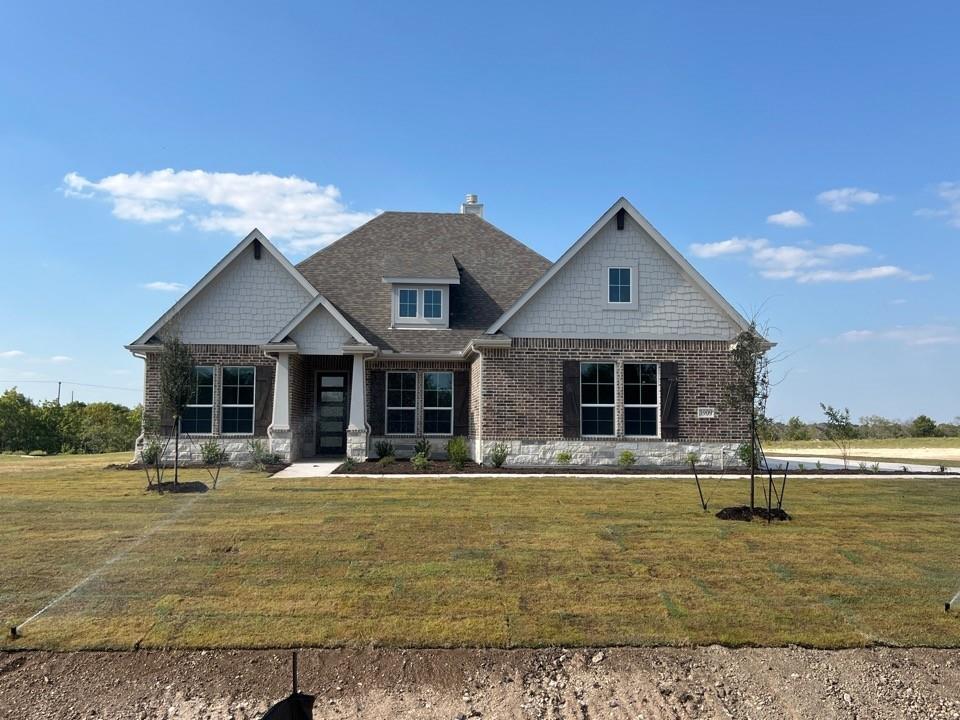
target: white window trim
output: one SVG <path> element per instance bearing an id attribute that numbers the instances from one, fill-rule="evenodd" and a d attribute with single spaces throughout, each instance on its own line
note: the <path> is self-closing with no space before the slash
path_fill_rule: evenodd
<path id="1" fill-rule="evenodd" d="M 428 285 L 398 285 L 393 285 L 392 294 L 391 328 L 400 329 L 443 329 L 449 327 L 449 286 L 432 284 Z M 432 290 L 439 291 L 441 295 L 441 316 L 436 318 L 426 318 L 424 310 L 424 295 L 426 290 Z M 417 293 L 416 315 L 412 317 L 400 317 L 399 312 L 399 299 L 401 290 L 410 290 Z"/>
<path id="2" fill-rule="evenodd" d="M 256 365 L 227 365 L 221 366 L 220 373 L 220 404 L 219 421 L 220 435 L 230 437 L 250 437 L 255 436 L 256 430 L 256 383 L 257 369 Z M 223 371 L 231 368 L 252 368 L 254 372 L 253 387 L 253 396 L 250 404 L 227 404 L 223 403 L 223 390 L 224 386 L 223 375 Z M 223 430 L 223 410 L 228 407 L 244 408 L 251 407 L 251 431 L 248 433 L 236 432 L 227 432 Z"/>
<path id="3" fill-rule="evenodd" d="M 394 437 L 417 437 L 418 421 L 419 385 L 419 372 L 410 370 L 402 371 L 387 371 L 385 381 L 384 435 Z M 405 374 L 410 374 L 414 375 L 415 381 L 414 385 L 415 401 L 413 407 L 405 406 L 390 406 L 389 401 L 389 379 L 391 375 L 402 375 Z M 412 410 L 414 413 L 414 428 L 413 433 L 393 433 L 389 431 L 389 414 L 390 410 Z"/>
<path id="4" fill-rule="evenodd" d="M 423 386 L 422 401 L 423 405 L 421 410 L 424 415 L 424 437 L 452 437 L 454 433 L 454 418 L 455 396 L 456 391 L 455 374 L 453 371 L 436 370 L 428 370 L 421 373 L 424 377 Z M 449 374 L 451 381 L 451 403 L 449 407 L 427 407 L 425 403 L 426 384 L 425 379 L 425 374 Z M 450 412 L 450 429 L 449 433 L 433 433 L 427 434 L 425 431 L 425 412 L 428 410 L 449 410 Z"/>
<path id="5" fill-rule="evenodd" d="M 580 373 L 578 380 L 580 384 L 579 389 L 580 400 L 579 417 L 579 431 L 580 437 L 588 438 L 613 439 L 617 437 L 618 424 L 617 419 L 617 404 L 618 394 L 617 371 L 617 362 L 608 360 L 582 360 L 579 365 Z M 612 365 L 614 372 L 614 398 L 612 404 L 602 403 L 591 403 L 587 404 L 583 402 L 583 389 L 582 366 L 585 364 L 597 364 Z M 587 434 L 583 433 L 583 407 L 613 407 L 613 432 L 610 434 Z"/>
<path id="6" fill-rule="evenodd" d="M 631 361 L 623 361 L 624 369 L 622 374 L 624 390 L 623 395 L 624 421 L 623 419 L 624 437 L 643 439 L 661 439 L 661 417 L 660 374 L 661 370 L 659 362 L 643 361 Z M 656 381 L 656 385 L 657 401 L 655 405 L 639 403 L 637 404 L 626 404 L 625 381 L 625 365 L 655 365 L 657 374 Z M 632 435 L 626 433 L 626 408 L 645 408 L 654 407 L 656 411 L 656 435 Z"/>
<path id="7" fill-rule="evenodd" d="M 607 304 L 619 307 L 628 307 L 633 305 L 635 296 L 634 270 L 632 266 L 624 265 L 611 265 L 606 268 L 606 298 Z M 627 270 L 629 275 L 629 280 L 630 300 L 626 301 L 610 301 L 610 290 L 611 286 L 610 279 L 610 270 Z"/>
<path id="8" fill-rule="evenodd" d="M 209 407 L 211 411 L 210 416 L 210 430 L 207 432 L 200 432 L 188 433 L 194 437 L 213 437 L 215 424 L 214 421 L 214 409 L 215 405 L 214 401 L 217 393 L 217 370 L 216 366 L 206 365 L 196 365 L 195 370 L 203 368 L 211 370 L 211 404 L 205 404 L 189 403 L 184 407 L 189 408 L 197 407 L 202 408 Z M 197 389 L 195 385 L 191 392 Z M 181 417 L 181 429 L 183 420 Z"/>

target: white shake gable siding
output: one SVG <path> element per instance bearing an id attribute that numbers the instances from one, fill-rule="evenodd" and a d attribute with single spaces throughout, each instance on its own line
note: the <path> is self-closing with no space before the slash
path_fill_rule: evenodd
<path id="1" fill-rule="evenodd" d="M 628 213 L 622 230 L 618 230 L 616 218 L 611 218 L 501 329 L 508 337 L 540 337 L 730 340 L 740 332 L 730 319 Z M 627 267 L 631 269 L 632 302 L 629 307 L 621 308 L 608 303 L 607 270 L 611 267 Z"/>
<path id="2" fill-rule="evenodd" d="M 254 245 L 249 245 L 164 326 L 163 335 L 176 335 L 186 344 L 255 344 L 266 343 L 294 317 L 313 297 L 271 253 L 261 247 L 260 260 L 254 258 Z"/>

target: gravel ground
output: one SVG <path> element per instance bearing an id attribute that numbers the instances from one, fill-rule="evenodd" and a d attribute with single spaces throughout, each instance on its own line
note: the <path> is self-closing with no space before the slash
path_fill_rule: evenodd
<path id="1" fill-rule="evenodd" d="M 647 718 L 960 718 L 960 650 L 878 649 L 826 651 L 797 648 L 739 649 L 710 648 L 644 648 L 508 650 L 305 650 L 300 653 L 300 691 L 317 695 L 315 718 L 577 718 Z M 63 653 L 31 652 L 0 653 L 0 718 L 176 718 L 184 720 L 245 720 L 259 717 L 269 705 L 290 691 L 290 653 L 285 651 L 140 651 Z"/>

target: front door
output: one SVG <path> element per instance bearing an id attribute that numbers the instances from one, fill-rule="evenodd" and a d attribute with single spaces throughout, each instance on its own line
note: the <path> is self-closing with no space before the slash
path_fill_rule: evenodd
<path id="1" fill-rule="evenodd" d="M 347 377 L 347 373 L 319 372 L 317 376 L 316 411 L 316 455 L 343 455 L 346 450 L 346 433 L 349 411 Z"/>

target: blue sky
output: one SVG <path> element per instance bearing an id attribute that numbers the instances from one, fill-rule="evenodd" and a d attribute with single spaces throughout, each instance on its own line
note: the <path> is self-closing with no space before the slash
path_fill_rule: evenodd
<path id="1" fill-rule="evenodd" d="M 114 388 L 64 385 L 65 397 L 137 402 L 143 366 L 123 349 L 257 223 L 295 260 L 382 209 L 455 211 L 465 192 L 479 193 L 490 221 L 554 259 L 620 195 L 628 197 L 736 307 L 768 319 L 783 356 L 770 414 L 817 418 L 819 400 L 850 407 L 852 413 L 910 417 L 923 411 L 945 421 L 960 414 L 960 316 L 956 288 L 960 256 L 960 43 L 960 5 L 949 3 L 808 3 L 799 5 L 690 3 L 559 4 L 265 3 L 63 4 L 20 1 L 0 11 L 6 33 L 0 54 L 0 203 L 3 218 L 0 348 L 0 387 L 16 384 L 35 398 L 53 397 L 56 379 Z"/>

